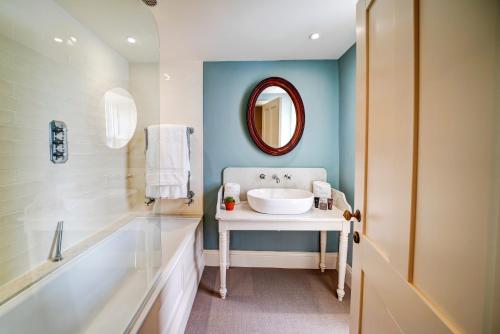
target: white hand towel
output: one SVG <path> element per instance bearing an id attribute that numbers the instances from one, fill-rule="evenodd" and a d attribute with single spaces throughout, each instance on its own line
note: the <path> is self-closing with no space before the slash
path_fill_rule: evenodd
<path id="1" fill-rule="evenodd" d="M 225 183 L 224 188 L 224 198 L 228 197 L 232 197 L 235 199 L 235 203 L 238 204 L 240 203 L 240 185 L 236 183 Z"/>
<path id="2" fill-rule="evenodd" d="M 331 186 L 329 183 L 321 181 L 313 181 L 313 192 L 315 197 L 326 198 L 331 198 Z"/>
<path id="3" fill-rule="evenodd" d="M 148 127 L 148 147 L 146 153 L 146 196 L 153 198 L 186 198 L 187 196 L 190 168 L 189 151 L 186 126 L 162 124 L 160 125 L 152 125 Z"/>

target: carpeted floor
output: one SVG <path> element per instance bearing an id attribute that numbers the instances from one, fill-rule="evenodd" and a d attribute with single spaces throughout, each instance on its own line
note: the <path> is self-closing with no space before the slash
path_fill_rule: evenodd
<path id="1" fill-rule="evenodd" d="M 229 268 L 228 273 L 228 295 L 225 301 L 221 299 L 218 292 L 219 284 L 219 272 L 218 267 L 206 267 L 202 277 L 186 329 L 186 334 L 245 334 L 249 333 L 268 334 L 319 334 L 323 333 L 334 334 L 348 334 L 350 291 L 346 286 L 346 295 L 343 302 L 339 302 L 336 297 L 337 272 L 332 270 L 322 273 L 318 270 L 256 268 Z"/>

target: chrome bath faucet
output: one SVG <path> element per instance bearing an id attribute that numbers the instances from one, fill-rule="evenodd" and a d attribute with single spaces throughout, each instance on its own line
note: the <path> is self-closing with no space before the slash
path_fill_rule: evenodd
<path id="1" fill-rule="evenodd" d="M 53 258 L 52 259 L 53 262 L 58 262 L 62 260 L 63 259 L 62 254 L 62 247 L 63 227 L 63 221 L 59 221 L 57 225 L 55 236 L 55 241 L 56 245 L 55 254 Z"/>

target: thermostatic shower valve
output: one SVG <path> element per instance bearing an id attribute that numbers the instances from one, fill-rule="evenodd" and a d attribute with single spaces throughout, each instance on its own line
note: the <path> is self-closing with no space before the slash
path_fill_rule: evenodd
<path id="1" fill-rule="evenodd" d="M 68 155 L 67 128 L 65 123 L 61 121 L 54 121 L 49 122 L 49 131 L 50 139 L 49 137 L 50 145 L 50 159 L 53 163 L 57 164 L 64 163 L 68 160 Z"/>

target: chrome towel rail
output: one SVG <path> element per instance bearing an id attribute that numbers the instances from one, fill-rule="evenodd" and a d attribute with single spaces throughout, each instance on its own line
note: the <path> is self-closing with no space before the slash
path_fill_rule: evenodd
<path id="1" fill-rule="evenodd" d="M 187 192 L 187 206 L 191 205 L 194 201 L 194 199 L 195 193 L 191 190 L 190 186 L 191 172 L 188 173 Z M 195 132 L 193 127 L 187 127 L 186 131 L 188 146 L 189 157 L 191 154 L 191 146 L 190 139 L 191 135 Z M 145 129 L 144 127 L 145 137 L 145 152 L 147 151 L 148 147 L 148 131 L 147 126 Z M 145 204 L 148 206 L 152 205 L 155 201 L 157 199 L 153 198 L 146 197 L 145 200 Z"/>
<path id="2" fill-rule="evenodd" d="M 188 143 L 190 149 L 190 135 L 194 133 L 194 128 L 192 127 L 187 127 Z M 145 151 L 147 151 L 148 147 L 148 131 L 147 126 L 145 129 L 144 127 L 145 137 Z"/>

